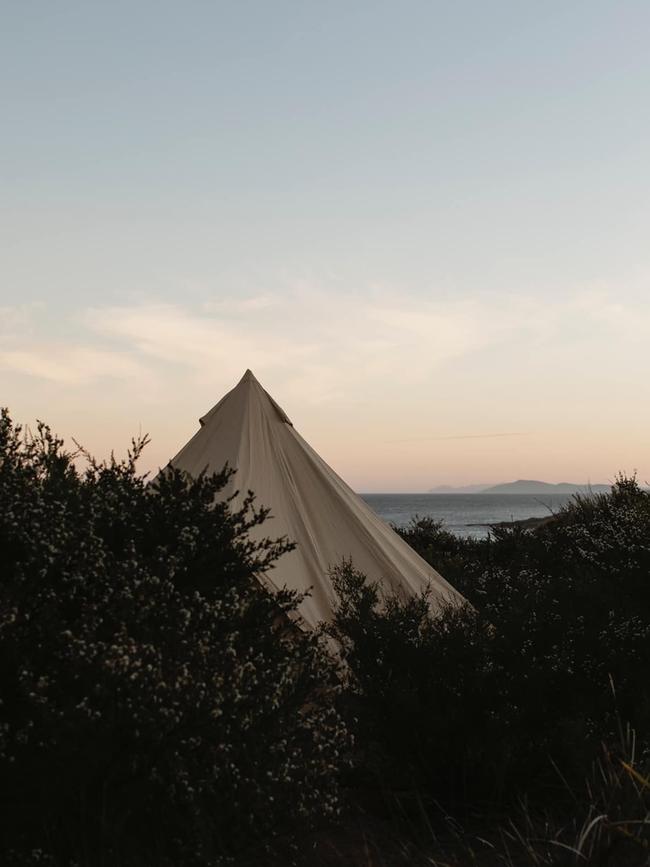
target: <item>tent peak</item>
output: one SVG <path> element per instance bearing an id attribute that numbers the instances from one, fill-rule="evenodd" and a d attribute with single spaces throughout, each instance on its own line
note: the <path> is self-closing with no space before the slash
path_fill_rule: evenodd
<path id="1" fill-rule="evenodd" d="M 238 385 L 245 385 L 247 384 L 256 386 L 263 390 L 263 387 L 259 381 L 250 368 L 248 368 L 243 375 L 239 381 Z"/>
<path id="2" fill-rule="evenodd" d="M 303 623 L 314 628 L 322 621 L 331 621 L 339 601 L 328 571 L 344 559 L 349 560 L 372 581 L 380 581 L 387 592 L 399 593 L 401 598 L 410 598 L 430 587 L 431 606 L 453 599 L 462 600 L 458 593 L 399 536 L 330 468 L 292 427 L 287 415 L 247 370 L 239 385 L 230 390 L 204 418 L 200 429 L 172 461 L 172 465 L 195 477 L 204 472 L 220 471 L 226 463 L 238 471 L 218 496 L 219 501 L 233 502 L 233 510 L 245 505 L 248 491 L 254 491 L 260 504 L 272 510 L 272 524 L 250 527 L 250 540 L 284 537 L 296 543 L 296 549 L 284 554 L 273 568 L 259 577 L 267 587 L 279 589 L 284 586 L 300 594 L 299 613 Z"/>
<path id="3" fill-rule="evenodd" d="M 268 401 L 271 406 L 281 421 L 293 427 L 293 424 L 285 412 L 276 402 L 273 398 L 264 388 L 249 368 L 244 374 L 238 385 L 249 384 L 257 387 L 264 400 Z"/>
<path id="4" fill-rule="evenodd" d="M 247 369 L 235 387 L 229 392 L 198 421 L 202 427 L 212 419 L 225 400 L 231 399 L 248 401 L 252 400 L 259 405 L 267 407 L 266 412 L 270 409 L 273 414 L 289 426 L 293 426 L 292 422 L 283 410 L 263 387 L 251 370 Z"/>
<path id="5" fill-rule="evenodd" d="M 250 368 L 247 368 L 243 375 L 241 377 L 238 384 L 241 385 L 247 383 L 261 385 L 257 379 Z"/>
<path id="6" fill-rule="evenodd" d="M 263 391 L 264 389 L 260 382 L 254 374 L 251 369 L 247 369 L 237 384 L 236 388 L 243 385 L 255 386 Z"/>

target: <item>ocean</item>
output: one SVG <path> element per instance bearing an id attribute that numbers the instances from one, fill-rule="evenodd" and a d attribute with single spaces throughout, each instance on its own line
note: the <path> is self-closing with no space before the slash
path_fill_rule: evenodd
<path id="1" fill-rule="evenodd" d="M 473 525 L 483 525 L 505 521 L 520 520 L 532 517 L 544 517 L 555 511 L 573 498 L 570 494 L 537 495 L 511 494 L 360 494 L 363 498 L 380 517 L 386 521 L 400 526 L 407 524 L 414 515 L 431 517 L 437 520 L 442 520 L 446 529 L 460 536 L 487 537 L 490 527 Z"/>

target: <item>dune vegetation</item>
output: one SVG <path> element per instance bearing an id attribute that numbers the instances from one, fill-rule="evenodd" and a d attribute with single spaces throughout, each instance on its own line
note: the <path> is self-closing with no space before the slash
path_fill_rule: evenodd
<path id="1" fill-rule="evenodd" d="M 633 478 L 620 477 L 609 493 L 578 497 L 539 527 L 497 527 L 486 540 L 459 539 L 431 520 L 416 518 L 400 533 L 424 558 L 462 592 L 469 604 L 433 609 L 425 595 L 414 599 L 389 598 L 351 563 L 340 563 L 331 574 L 340 601 L 335 619 L 318 633 L 303 632 L 291 623 L 299 599 L 290 592 L 271 593 L 258 579 L 291 549 L 291 540 L 249 538 L 269 514 L 249 496 L 241 509 L 215 499 L 230 471 L 193 480 L 171 470 L 151 484 L 136 468 L 145 441 L 135 443 L 126 459 L 98 462 L 80 452 L 71 455 L 45 425 L 27 434 L 4 411 L 0 423 L 0 864 L 57 867 L 208 867 L 227 864 L 382 865 L 644 865 L 650 861 L 650 496 Z"/>

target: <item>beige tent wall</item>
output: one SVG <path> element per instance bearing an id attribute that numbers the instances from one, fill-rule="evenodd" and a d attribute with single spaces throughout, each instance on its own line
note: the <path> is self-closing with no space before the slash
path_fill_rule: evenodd
<path id="1" fill-rule="evenodd" d="M 256 494 L 258 504 L 270 507 L 272 515 L 263 526 L 252 531 L 259 537 L 287 535 L 298 547 L 282 557 L 267 577 L 273 585 L 311 593 L 300 605 L 301 618 L 311 627 L 331 619 L 335 597 L 328 574 L 328 569 L 346 557 L 372 580 L 379 580 L 386 589 L 407 594 L 417 593 L 430 583 L 433 602 L 463 599 L 438 573 L 421 558 L 333 471 L 295 430 L 285 413 L 266 392 L 251 372 L 247 371 L 237 386 L 201 419 L 201 428 L 170 463 L 192 475 L 221 470 L 226 462 L 236 470 L 223 496 L 241 491 L 234 503 L 238 506 L 249 489 Z"/>

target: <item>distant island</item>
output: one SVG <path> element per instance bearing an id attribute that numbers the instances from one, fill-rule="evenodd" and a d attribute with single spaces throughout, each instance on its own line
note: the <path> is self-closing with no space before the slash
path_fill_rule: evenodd
<path id="1" fill-rule="evenodd" d="M 462 494 L 513 494 L 534 495 L 591 493 L 606 493 L 610 491 L 611 485 L 605 484 L 549 483 L 537 480 L 521 480 L 493 485 L 471 485 L 458 487 L 443 485 L 430 489 L 427 493 Z"/>

